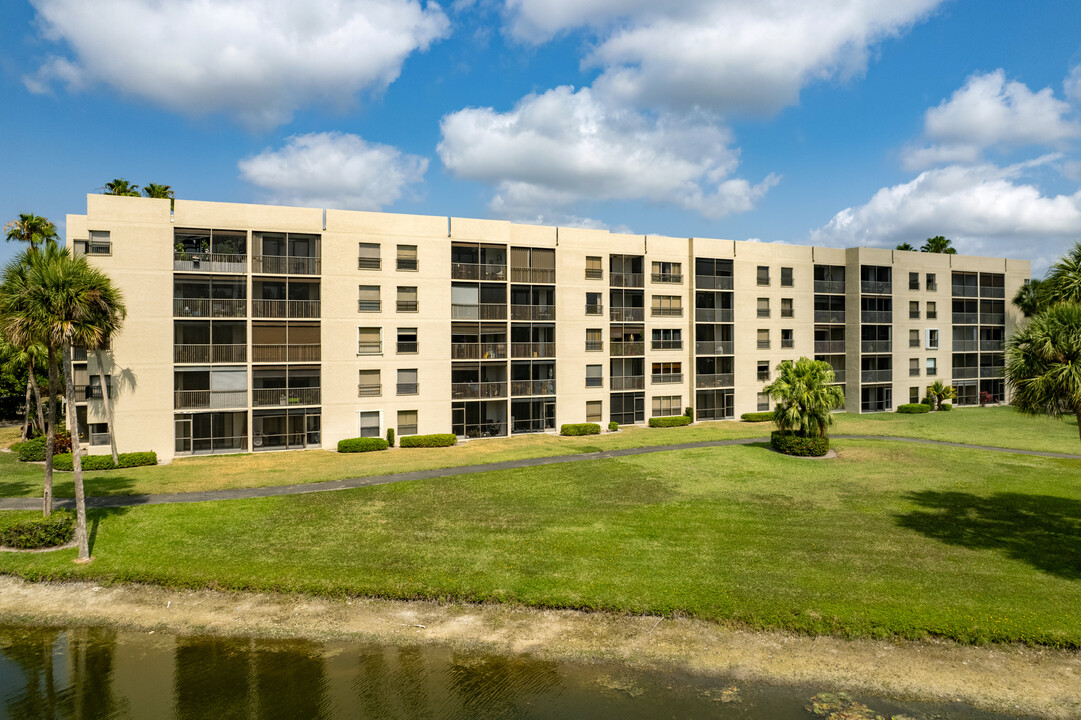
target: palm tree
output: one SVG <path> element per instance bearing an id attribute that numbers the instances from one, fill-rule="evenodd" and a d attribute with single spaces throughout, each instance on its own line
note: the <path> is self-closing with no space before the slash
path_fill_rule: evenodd
<path id="1" fill-rule="evenodd" d="M 42 398 L 36 375 L 37 370 L 46 355 L 45 347 L 41 343 L 33 342 L 20 347 L 9 342 L 4 336 L 0 333 L 0 358 L 4 358 L 4 366 L 14 372 L 18 372 L 25 369 L 28 376 L 25 398 L 25 409 L 21 440 L 25 441 L 27 437 L 27 430 L 31 423 L 31 408 L 36 408 L 36 425 L 40 433 L 45 434 L 45 425 Z"/>
<path id="2" fill-rule="evenodd" d="M 1054 417 L 1071 414 L 1077 418 L 1081 434 L 1081 303 L 1067 302 L 1052 306 L 1032 318 L 1007 340 L 1006 379 L 1013 391 L 1012 403 L 1021 413 Z"/>
<path id="3" fill-rule="evenodd" d="M 1041 285 L 1045 300 L 1044 305 L 1062 302 L 1081 303 L 1081 243 L 1077 243 L 1074 247 L 1055 263 L 1050 269 Z"/>
<path id="4" fill-rule="evenodd" d="M 920 251 L 924 252 L 946 254 L 957 254 L 956 249 L 952 247 L 952 241 L 944 236 L 935 236 L 926 240 L 923 246 L 921 246 Z"/>
<path id="5" fill-rule="evenodd" d="M 1019 288 L 1012 301 L 1013 305 L 1018 308 L 1026 318 L 1036 315 L 1043 307 L 1046 301 L 1045 297 L 1047 290 L 1044 286 L 1044 281 L 1035 278 Z"/>
<path id="6" fill-rule="evenodd" d="M 28 242 L 30 249 L 36 249 L 38 245 L 57 242 L 58 237 L 55 225 L 46 218 L 29 213 L 21 213 L 18 220 L 11 221 L 4 226 L 6 241 Z"/>
<path id="7" fill-rule="evenodd" d="M 941 380 L 937 380 L 931 385 L 927 387 L 927 396 L 934 398 L 936 405 L 936 410 L 941 410 L 943 405 L 944 401 L 956 398 L 956 390 L 950 385 L 945 385 Z"/>
<path id="8" fill-rule="evenodd" d="M 772 418 L 782 433 L 792 433 L 807 437 L 825 437 L 829 426 L 834 422 L 831 411 L 844 405 L 844 394 L 841 388 L 831 384 L 834 380 L 834 372 L 828 363 L 803 357 L 794 363 L 788 359 L 777 366 L 778 378 L 763 390 L 776 401 Z"/>
<path id="9" fill-rule="evenodd" d="M 106 183 L 103 189 L 105 195 L 126 196 L 138 197 L 140 195 L 139 190 L 139 186 L 131 183 L 125 179 L 118 178 Z"/>
<path id="10" fill-rule="evenodd" d="M 144 186 L 143 191 L 146 197 L 150 198 L 165 199 L 170 199 L 170 209 L 175 208 L 175 195 L 173 189 L 168 185 L 153 183 Z"/>
<path id="11" fill-rule="evenodd" d="M 99 320 L 99 324 L 101 331 L 101 340 L 96 345 L 92 346 L 95 356 L 105 412 L 109 430 L 110 446 L 113 464 L 118 466 L 119 462 L 116 440 L 116 435 L 110 389 L 106 382 L 106 377 L 104 373 L 104 351 L 109 345 L 111 341 L 119 332 L 126 314 L 126 307 L 119 295 L 103 312 Z"/>
<path id="12" fill-rule="evenodd" d="M 907 242 L 896 245 L 896 250 L 909 251 L 915 251 L 918 249 Z"/>

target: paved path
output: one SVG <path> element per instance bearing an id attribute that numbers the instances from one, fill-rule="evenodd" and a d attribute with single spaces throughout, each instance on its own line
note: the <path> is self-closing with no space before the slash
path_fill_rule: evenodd
<path id="1" fill-rule="evenodd" d="M 87 497 L 87 508 L 111 508 L 144 505 L 200 502 L 280 496 L 348 489 L 408 481 L 457 476 L 469 474 L 625 457 L 663 452 L 764 443 L 769 442 L 769 438 L 747 438 L 616 449 L 589 453 L 523 459 L 492 463 L 303 484 L 180 493 Z M 1005 448 L 912 438 L 887 436 L 835 435 L 831 439 L 874 440 L 965 448 L 985 451 L 1065 459 L 1081 459 L 1081 455 Z M 41 508 L 41 498 L 0 498 L 0 510 L 32 510 Z M 56 499 L 57 507 L 72 508 L 75 500 L 69 498 Z"/>

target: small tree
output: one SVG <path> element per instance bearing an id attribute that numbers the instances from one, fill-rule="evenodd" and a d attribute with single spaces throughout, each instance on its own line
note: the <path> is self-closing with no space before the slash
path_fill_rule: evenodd
<path id="1" fill-rule="evenodd" d="M 1006 364 L 1005 370 L 1007 382 L 1013 391 L 1012 403 L 1021 413 L 1054 417 L 1071 414 L 1077 418 L 1081 434 L 1081 303 L 1061 303 L 1052 306 L 1032 318 L 1007 341 Z"/>
<path id="2" fill-rule="evenodd" d="M 952 241 L 944 236 L 937 236 L 927 239 L 920 249 L 921 252 L 937 253 L 944 254 L 957 254 L 956 249 L 952 247 Z"/>
<path id="3" fill-rule="evenodd" d="M 833 384 L 834 372 L 828 363 L 802 357 L 794 363 L 788 359 L 777 366 L 777 379 L 763 390 L 777 402 L 773 411 L 773 419 L 781 433 L 790 433 L 806 437 L 826 437 L 829 426 L 833 423 L 832 411 L 844 405 L 844 394 L 841 388 Z"/>
<path id="4" fill-rule="evenodd" d="M 941 380 L 936 380 L 932 385 L 928 386 L 926 395 L 934 400 L 936 410 L 942 410 L 943 402 L 956 398 L 956 390 L 950 385 L 946 385 Z"/>
<path id="5" fill-rule="evenodd" d="M 132 183 L 122 178 L 118 178 L 106 183 L 103 189 L 103 194 L 118 196 L 127 196 L 138 197 L 140 194 L 138 185 Z"/>
<path id="6" fill-rule="evenodd" d="M 896 245 L 896 250 L 909 251 L 915 252 L 918 249 L 907 242 Z"/>

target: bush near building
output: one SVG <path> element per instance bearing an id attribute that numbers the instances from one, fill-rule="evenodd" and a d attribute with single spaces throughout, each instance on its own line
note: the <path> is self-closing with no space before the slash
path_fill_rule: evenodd
<path id="1" fill-rule="evenodd" d="M 40 436 L 19 444 L 11 446 L 18 454 L 20 462 L 43 462 L 45 458 L 46 436 Z M 71 453 L 71 438 L 69 432 L 58 432 L 55 439 L 54 448 L 54 456 L 65 453 Z"/>
<path id="2" fill-rule="evenodd" d="M 821 457 L 828 453 L 830 446 L 829 438 L 824 436 L 803 436 L 788 432 L 772 431 L 771 436 L 771 444 L 774 450 L 783 454 L 802 457 Z"/>
<path id="3" fill-rule="evenodd" d="M 912 403 L 908 404 L 903 404 L 898 406 L 896 412 L 903 414 L 923 414 L 928 413 L 932 410 L 929 404 L 917 403 Z"/>
<path id="4" fill-rule="evenodd" d="M 387 450 L 388 446 L 387 441 L 381 438 L 362 437 L 358 438 L 345 439 L 338 442 L 337 449 L 338 453 L 354 453 Z"/>
<path id="5" fill-rule="evenodd" d="M 762 412 L 744 413 L 740 416 L 742 421 L 749 422 L 769 422 L 773 420 L 773 413 L 770 411 Z"/>
<path id="6" fill-rule="evenodd" d="M 562 424 L 560 430 L 560 434 L 564 436 L 572 436 L 599 435 L 601 431 L 601 426 L 597 423 L 579 423 L 575 424 Z"/>
<path id="7" fill-rule="evenodd" d="M 63 510 L 54 512 L 47 518 L 40 517 L 8 523 L 0 526 L 0 545 L 10 548 L 23 549 L 37 549 L 65 545 L 73 540 L 75 528 L 75 519 L 71 512 Z"/>
<path id="8" fill-rule="evenodd" d="M 151 451 L 123 453 L 118 454 L 118 464 L 113 464 L 111 455 L 88 455 L 83 457 L 81 466 L 84 471 L 97 470 L 106 470 L 158 465 L 158 460 L 155 452 Z M 70 452 L 54 456 L 54 469 L 62 471 L 73 471 L 73 465 L 72 454 Z"/>
<path id="9" fill-rule="evenodd" d="M 402 437 L 399 442 L 399 447 L 404 448 L 424 448 L 445 447 L 454 446 L 457 442 L 457 437 L 452 433 L 442 434 L 416 435 Z"/>
<path id="10" fill-rule="evenodd" d="M 676 427 L 689 425 L 692 419 L 684 414 L 679 416 L 666 416 L 649 418 L 648 423 L 649 427 L 654 428 Z"/>

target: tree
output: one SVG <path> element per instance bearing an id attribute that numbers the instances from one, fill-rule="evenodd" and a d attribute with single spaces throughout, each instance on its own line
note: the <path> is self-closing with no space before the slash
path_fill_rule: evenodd
<path id="1" fill-rule="evenodd" d="M 16 346 L 0 333 L 0 357 L 3 367 L 13 373 L 17 373 L 21 383 L 21 373 L 25 371 L 27 378 L 25 396 L 25 408 L 21 439 L 25 441 L 28 437 L 27 430 L 32 421 L 31 414 L 32 409 L 36 409 L 36 425 L 40 433 L 45 434 L 45 425 L 41 392 L 37 380 L 36 373 L 45 357 L 46 351 L 42 343 L 32 342 L 23 346 Z"/>
<path id="2" fill-rule="evenodd" d="M 927 387 L 927 397 L 932 397 L 935 401 L 936 410 L 941 410 L 944 402 L 956 398 L 956 390 L 950 385 L 946 385 L 941 380 L 937 380 L 931 385 Z"/>
<path id="3" fill-rule="evenodd" d="M 952 241 L 944 236 L 935 236 L 926 240 L 923 246 L 921 246 L 920 251 L 924 252 L 946 254 L 957 254 L 956 249 L 952 247 Z"/>
<path id="4" fill-rule="evenodd" d="M 35 249 L 40 245 L 48 243 L 56 243 L 58 237 L 55 225 L 46 218 L 29 213 L 22 213 L 17 220 L 13 220 L 4 226 L 6 241 L 12 241 L 25 242 L 29 244 L 30 249 Z"/>
<path id="5" fill-rule="evenodd" d="M 131 183 L 125 179 L 118 178 L 106 183 L 103 189 L 106 195 L 139 197 L 139 190 L 139 186 Z"/>
<path id="6" fill-rule="evenodd" d="M 824 437 L 833 421 L 832 410 L 842 407 L 844 403 L 844 394 L 841 388 L 831 384 L 834 380 L 834 372 L 828 363 L 803 357 L 794 363 L 788 359 L 777 366 L 778 378 L 763 390 L 776 401 L 772 417 L 780 431 L 808 437 Z"/>
<path id="7" fill-rule="evenodd" d="M 89 347 L 94 351 L 98 371 L 99 383 L 102 393 L 102 398 L 108 424 L 111 454 L 114 465 L 119 465 L 115 427 L 110 389 L 106 382 L 104 356 L 104 351 L 109 345 L 111 341 L 119 332 L 126 314 L 126 308 L 122 300 L 119 296 L 107 308 L 103 308 L 99 321 L 99 326 L 101 330 L 101 339 L 97 344 Z"/>
<path id="8" fill-rule="evenodd" d="M 1077 418 L 1081 434 L 1081 303 L 1068 302 L 1054 305 L 1033 317 L 1011 337 L 1007 341 L 1005 374 L 1007 382 L 1013 391 L 1012 404 L 1021 412 L 1029 415 L 1059 417 L 1070 413 Z"/>
<path id="9" fill-rule="evenodd" d="M 1044 281 L 1034 279 L 1023 285 L 1019 288 L 1012 301 L 1013 305 L 1017 307 L 1026 318 L 1036 315 L 1042 308 L 1046 300 L 1046 289 L 1044 286 Z"/>
<path id="10" fill-rule="evenodd" d="M 161 184 L 151 183 L 144 186 L 143 191 L 146 197 L 150 198 L 165 199 L 169 199 L 171 210 L 175 205 L 175 195 L 171 186 Z"/>
<path id="11" fill-rule="evenodd" d="M 918 249 L 907 242 L 896 245 L 896 250 L 909 251 L 915 251 Z"/>
<path id="12" fill-rule="evenodd" d="M 1050 268 L 1044 281 L 1040 284 L 1042 300 L 1042 306 L 1046 307 L 1052 304 L 1064 302 L 1081 303 L 1081 243 L 1076 243 L 1074 247 L 1061 258 Z"/>

